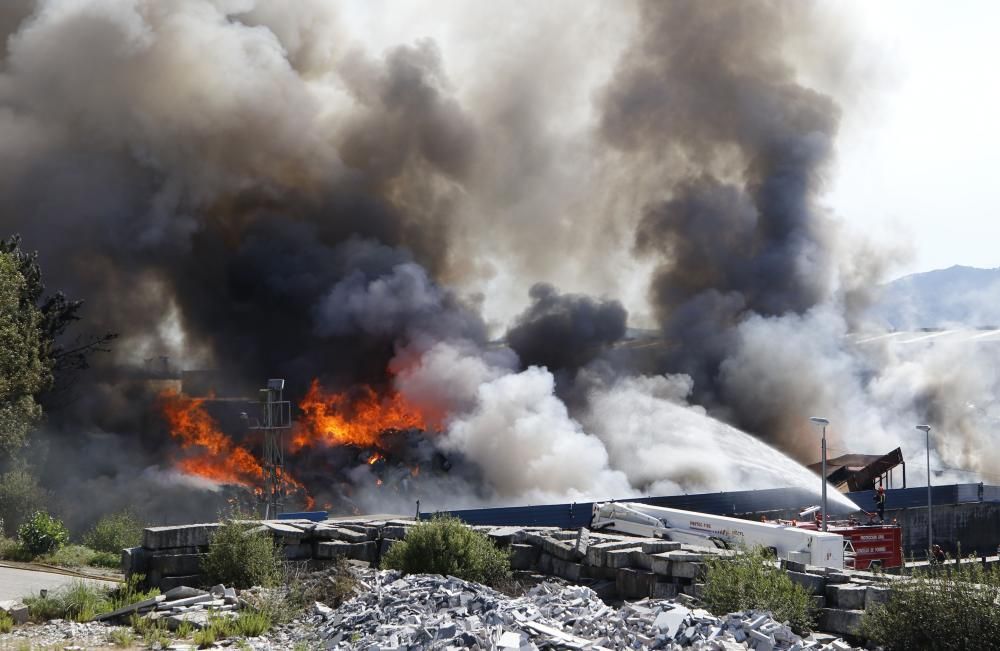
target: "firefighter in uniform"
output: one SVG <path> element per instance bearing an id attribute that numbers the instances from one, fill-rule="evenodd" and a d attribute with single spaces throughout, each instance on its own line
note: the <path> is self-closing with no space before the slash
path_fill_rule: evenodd
<path id="1" fill-rule="evenodd" d="M 884 522 L 885 498 L 886 500 L 884 487 L 880 485 L 876 491 L 874 497 L 880 522 Z"/>

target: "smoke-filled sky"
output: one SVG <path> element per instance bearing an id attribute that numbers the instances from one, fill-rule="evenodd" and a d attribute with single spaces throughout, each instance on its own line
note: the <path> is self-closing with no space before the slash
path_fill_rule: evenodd
<path id="1" fill-rule="evenodd" d="M 872 234 L 841 181 L 859 143 L 850 133 L 877 106 L 896 70 L 881 63 L 883 45 L 856 5 L 777 2 L 468 3 L 464 2 L 337 3 L 319 0 L 20 0 L 2 5 L 0 29 L 6 38 L 0 77 L 0 224 L 38 250 L 50 284 L 86 301 L 86 326 L 120 332 L 112 362 L 120 368 L 162 354 L 182 368 L 216 368 L 238 383 L 284 376 L 296 401 L 314 379 L 329 390 L 395 395 L 425 415 L 428 432 L 405 453 L 406 460 L 447 457 L 450 473 L 395 494 L 400 506 L 420 494 L 436 506 L 593 498 L 816 483 L 800 465 L 817 459 L 813 414 L 830 417 L 835 449 L 914 454 L 923 443 L 911 424 L 927 421 L 952 434 L 934 445 L 938 465 L 1000 473 L 1000 458 L 988 448 L 998 379 L 981 351 L 849 345 L 846 334 L 863 327 L 878 284 L 912 261 L 916 243 Z M 47 424 L 48 431 L 89 449 L 126 438 L 108 475 L 133 483 L 136 468 L 157 469 L 174 453 L 161 425 L 151 425 L 156 396 L 95 368 L 93 386 Z M 290 463 L 316 495 L 369 508 L 401 508 L 375 489 L 365 462 L 309 447 Z M 660 340 L 638 346 L 625 340 L 628 327 L 655 330 Z"/>

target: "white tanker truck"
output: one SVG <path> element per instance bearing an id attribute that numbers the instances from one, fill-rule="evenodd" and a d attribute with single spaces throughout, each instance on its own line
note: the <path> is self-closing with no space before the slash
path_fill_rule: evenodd
<path id="1" fill-rule="evenodd" d="M 837 534 L 800 528 L 793 525 L 770 522 L 759 522 L 669 508 L 659 507 L 633 502 L 594 503 L 591 526 L 592 530 L 610 530 L 653 538 L 661 538 L 686 544 L 732 548 L 761 546 L 772 549 L 779 558 L 813 565 L 840 569 L 844 567 L 845 538 Z"/>

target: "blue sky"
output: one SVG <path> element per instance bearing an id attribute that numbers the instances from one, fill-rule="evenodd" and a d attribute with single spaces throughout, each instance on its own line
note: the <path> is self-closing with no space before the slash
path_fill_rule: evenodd
<path id="1" fill-rule="evenodd" d="M 839 155 L 828 201 L 836 213 L 855 227 L 910 248 L 910 259 L 894 275 L 959 265 L 1000 268 L 1000 76 L 1000 2 L 946 2 L 882 1 L 857 3 L 852 13 L 871 65 L 879 70 L 877 83 L 868 83 L 858 98 L 847 103 L 841 132 Z"/>

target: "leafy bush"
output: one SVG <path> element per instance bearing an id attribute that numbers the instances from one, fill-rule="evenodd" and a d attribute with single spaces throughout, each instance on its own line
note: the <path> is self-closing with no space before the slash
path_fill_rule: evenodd
<path id="1" fill-rule="evenodd" d="M 141 544 L 143 530 L 146 524 L 128 509 L 101 517 L 91 530 L 84 535 L 84 541 L 87 546 L 98 551 L 117 554 L 126 548 L 135 547 Z"/>
<path id="2" fill-rule="evenodd" d="M 4 560 L 19 561 L 29 561 L 34 557 L 26 550 L 14 539 L 0 538 L 0 559 Z"/>
<path id="3" fill-rule="evenodd" d="M 467 580 L 493 586 L 511 576 L 509 553 L 496 547 L 487 536 L 471 529 L 454 517 L 437 517 L 430 521 L 411 528 L 404 540 L 393 545 L 383 559 L 382 564 L 384 568 L 401 570 L 404 574 L 419 573 L 431 573 L 454 576 Z"/>
<path id="4" fill-rule="evenodd" d="M 280 581 L 282 574 L 282 558 L 281 551 L 267 532 L 252 531 L 251 526 L 234 518 L 228 520 L 218 528 L 212 538 L 209 550 L 202 563 L 202 570 L 208 583 L 220 583 L 242 589 L 257 585 L 266 586 L 276 585 Z"/>
<path id="5" fill-rule="evenodd" d="M 1000 595 L 1000 570 L 995 567 L 985 569 L 973 558 L 966 564 L 934 567 L 914 575 L 910 581 L 893 582 L 888 602 L 867 610 L 862 623 L 862 632 L 865 637 L 889 650 L 929 649 L 948 650 L 995 648 L 1000 637 L 1000 612 L 996 605 Z"/>
<path id="6" fill-rule="evenodd" d="M 784 571 L 775 565 L 769 552 L 759 546 L 730 558 L 722 557 L 709 559 L 707 563 L 706 580 L 703 598 L 709 610 L 718 615 L 751 609 L 771 611 L 777 621 L 786 621 L 798 632 L 807 630 L 814 624 L 810 596 L 804 588 L 793 583 Z"/>
<path id="7" fill-rule="evenodd" d="M 14 624 L 13 619 L 8 613 L 4 611 L 0 611 L 0 634 L 9 633 L 12 629 Z"/>
<path id="8" fill-rule="evenodd" d="M 53 517 L 44 511 L 37 511 L 18 528 L 18 536 L 21 546 L 30 553 L 35 556 L 54 552 L 64 545 L 69 539 L 69 532 L 60 520 Z"/>

